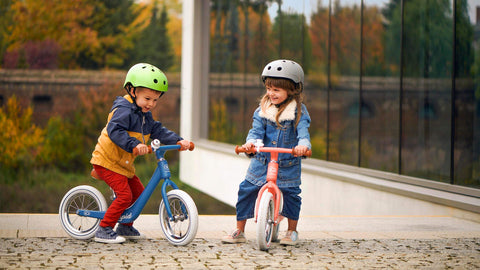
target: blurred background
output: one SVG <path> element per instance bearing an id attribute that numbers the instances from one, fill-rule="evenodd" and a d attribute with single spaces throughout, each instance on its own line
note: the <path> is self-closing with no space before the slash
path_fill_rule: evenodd
<path id="1" fill-rule="evenodd" d="M 251 125 L 251 116 L 264 90 L 259 76 L 264 65 L 274 59 L 285 58 L 294 60 L 302 65 L 306 74 L 305 102 L 312 118 L 310 131 L 316 159 L 439 183 L 479 190 L 480 181 L 480 2 L 473 0 L 210 0 L 210 12 L 207 139 L 232 144 L 242 144 Z M 119 1 L 0 0 L 0 130 L 0 212 L 55 212 L 61 197 L 70 188 L 83 182 L 105 188 L 105 184 L 92 181 L 88 176 L 90 156 L 114 98 L 125 93 L 122 86 L 126 72 L 133 63 L 150 62 L 165 71 L 169 80 L 169 93 L 162 98 L 153 115 L 171 130 L 179 131 L 182 16 L 182 0 Z M 193 196 L 201 213 L 235 213 L 232 209 L 199 192 Z M 138 173 L 145 184 L 156 164 L 148 157 L 137 160 Z M 169 158 L 175 171 L 178 156 L 173 152 Z M 204 196 L 205 206 L 200 205 L 195 196 Z M 157 204 L 145 210 L 156 213 Z"/>
<path id="2" fill-rule="evenodd" d="M 56 213 L 62 196 L 70 189 L 79 184 L 93 185 L 102 191 L 108 200 L 110 191 L 105 183 L 91 179 L 89 173 L 91 166 L 89 162 L 98 137 L 106 122 L 108 113 L 116 96 L 124 95 L 123 84 L 127 70 L 135 63 L 146 62 L 154 64 L 165 72 L 169 81 L 169 93 L 163 96 L 154 112 L 154 118 L 162 122 L 167 128 L 179 132 L 179 80 L 181 50 L 182 6 L 180 1 L 135 1 L 125 0 L 113 1 L 81 0 L 77 1 L 45 0 L 0 0 L 0 129 L 4 131 L 0 135 L 0 212 Z M 168 157 L 174 180 L 193 197 L 201 214 L 234 214 L 233 207 L 224 204 L 180 182 L 178 178 L 178 154 L 170 151 Z M 156 163 L 154 157 L 139 157 L 136 162 L 137 174 L 145 185 L 153 173 Z M 158 213 L 161 192 L 156 191 L 144 210 L 145 213 Z"/>

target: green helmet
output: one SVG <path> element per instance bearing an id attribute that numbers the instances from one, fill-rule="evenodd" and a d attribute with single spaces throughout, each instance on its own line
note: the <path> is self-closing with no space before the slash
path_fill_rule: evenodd
<path id="1" fill-rule="evenodd" d="M 145 87 L 157 91 L 164 92 L 168 92 L 168 83 L 166 75 L 158 68 L 150 64 L 144 63 L 139 63 L 131 67 L 128 72 L 125 79 L 124 88 L 130 83 L 134 87 Z"/>

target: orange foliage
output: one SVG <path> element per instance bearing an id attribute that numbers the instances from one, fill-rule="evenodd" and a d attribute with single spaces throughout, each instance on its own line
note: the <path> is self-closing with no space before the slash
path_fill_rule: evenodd
<path id="1" fill-rule="evenodd" d="M 0 163 L 7 168 L 12 168 L 17 169 L 22 166 L 27 166 L 33 163 L 41 149 L 45 134 L 44 130 L 36 126 L 32 122 L 32 115 L 33 111 L 31 107 L 22 108 L 14 95 L 8 100 L 5 108 L 0 108 L 0 131 Z"/>
<path id="2" fill-rule="evenodd" d="M 62 1 L 64 0 L 26 0 L 24 1 L 15 1 L 12 5 L 13 19 L 16 23 L 11 26 L 11 33 L 8 38 L 11 43 L 9 50 L 13 50 L 21 48 L 26 41 L 41 41 L 47 39 L 52 39 L 59 43 L 62 49 L 61 56 L 62 62 L 67 66 L 72 67 L 76 66 L 74 61 L 76 56 L 80 53 L 93 54 L 100 44 L 98 40 L 96 31 L 87 26 L 93 12 L 93 7 L 90 0 Z"/>

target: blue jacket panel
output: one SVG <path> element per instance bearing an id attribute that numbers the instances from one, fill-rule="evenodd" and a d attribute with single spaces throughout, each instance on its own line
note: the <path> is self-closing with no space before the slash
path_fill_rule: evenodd
<path id="1" fill-rule="evenodd" d="M 150 138 L 160 140 L 162 144 L 174 144 L 182 139 L 180 136 L 164 127 L 160 122 L 154 120 L 151 112 L 144 113 L 138 108 L 136 104 L 132 103 L 129 95 L 124 97 L 117 97 L 113 104 L 111 111 L 113 114 L 107 125 L 107 130 L 109 138 L 117 145 L 127 152 L 131 153 L 136 146 L 140 143 L 147 144 L 149 138 L 144 136 L 148 134 Z M 127 131 L 137 133 L 142 135 L 142 141 L 140 141 L 134 137 L 130 136 Z"/>

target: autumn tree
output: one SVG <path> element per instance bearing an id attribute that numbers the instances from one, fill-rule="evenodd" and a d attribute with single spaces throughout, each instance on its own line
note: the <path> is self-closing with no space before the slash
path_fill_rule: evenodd
<path id="1" fill-rule="evenodd" d="M 331 16 L 331 46 L 330 50 L 331 64 L 332 71 L 339 72 L 344 76 L 355 75 L 359 75 L 360 66 L 361 22 L 361 9 L 358 5 L 348 6 L 341 6 L 338 1 L 335 1 Z"/>
<path id="2" fill-rule="evenodd" d="M 385 61 L 385 57 L 384 38 L 385 30 L 382 23 L 383 17 L 379 8 L 374 6 L 372 7 L 363 7 L 363 20 L 362 24 L 363 30 L 363 37 L 362 35 L 363 45 L 362 54 L 364 74 L 368 76 L 376 76 L 385 75 L 387 69 Z"/>
<path id="3" fill-rule="evenodd" d="M 22 106 L 15 96 L 11 96 L 8 100 L 5 107 L 0 109 L 0 130 L 1 128 L 0 137 L 0 163 L 4 169 L 11 169 L 16 170 L 21 169 L 33 164 L 41 150 L 41 144 L 43 143 L 45 134 L 44 130 L 32 123 L 33 108 Z"/>
<path id="4" fill-rule="evenodd" d="M 13 24 L 12 20 L 12 16 L 11 7 L 13 0 L 0 0 L 0 66 L 2 62 L 3 64 L 3 56 L 9 44 L 8 38 L 9 34 L 9 26 Z"/>
<path id="5" fill-rule="evenodd" d="M 328 59 L 329 25 L 329 11 L 328 6 L 326 7 L 318 5 L 316 12 L 313 13 L 311 19 L 311 25 L 309 30 L 312 41 L 312 65 L 316 72 L 327 74 Z"/>
<path id="6" fill-rule="evenodd" d="M 78 67 L 77 60 L 80 55 L 93 55 L 99 47 L 99 43 L 97 34 L 90 26 L 94 9 L 91 0 L 66 1 L 58 0 L 46 0 L 42 1 L 34 0 L 26 0 L 24 1 L 15 1 L 12 5 L 13 20 L 16 22 L 12 27 L 8 41 L 10 44 L 8 51 L 20 50 L 29 41 L 36 42 L 51 39 L 57 42 L 61 49 L 59 57 L 60 61 L 62 67 Z"/>

